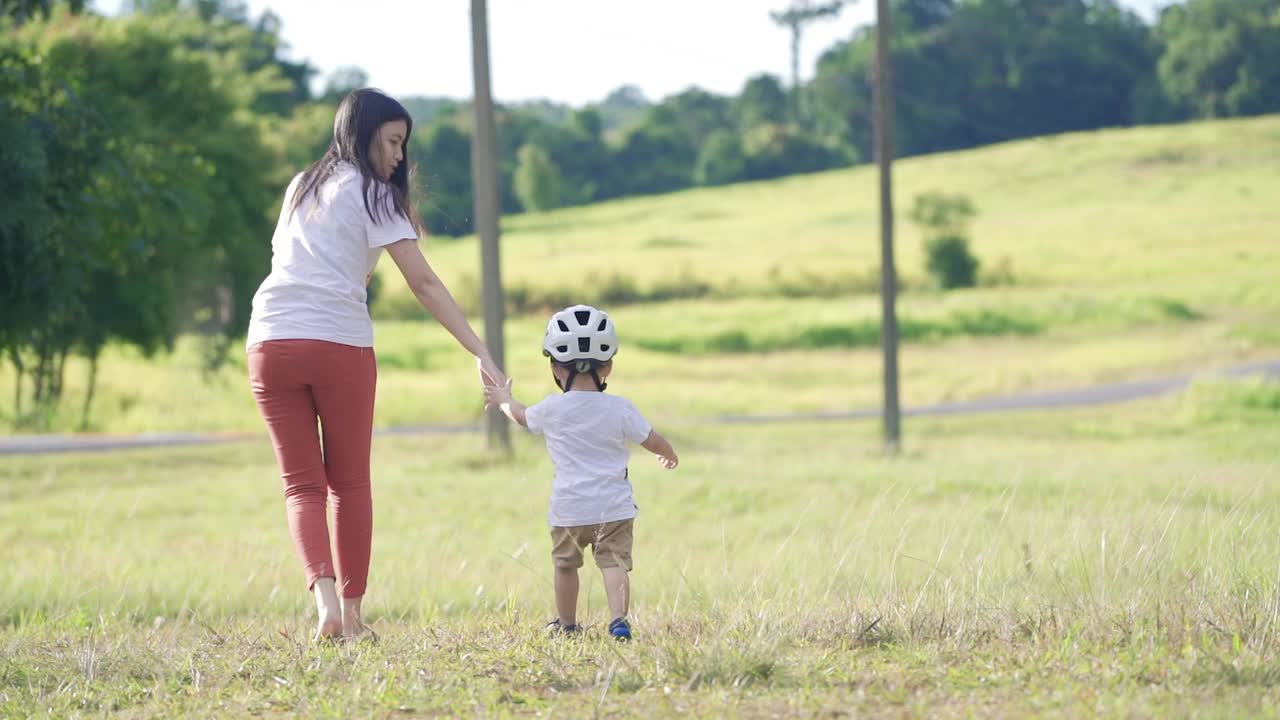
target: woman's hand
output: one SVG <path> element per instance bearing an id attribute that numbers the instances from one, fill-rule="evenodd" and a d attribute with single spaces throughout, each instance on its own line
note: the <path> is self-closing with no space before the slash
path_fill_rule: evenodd
<path id="1" fill-rule="evenodd" d="M 502 386 L 508 384 L 508 379 L 505 375 L 488 356 L 477 357 L 477 366 L 483 387 Z"/>

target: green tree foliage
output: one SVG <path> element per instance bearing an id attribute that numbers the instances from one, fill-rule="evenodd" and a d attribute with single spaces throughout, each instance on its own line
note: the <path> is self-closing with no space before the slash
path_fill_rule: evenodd
<path id="1" fill-rule="evenodd" d="M 764 125 L 757 127 L 747 134 L 743 143 L 746 155 L 747 178 L 759 180 L 775 178 L 796 173 L 814 172 L 834 168 L 849 162 L 848 154 L 833 149 L 816 141 L 793 126 L 775 125 Z"/>
<path id="2" fill-rule="evenodd" d="M 61 3 L 54 0 L 0 0 L 0 16 L 11 18 L 18 23 L 42 17 L 48 18 L 58 5 L 64 5 L 73 13 L 79 13 L 83 11 L 86 4 L 84 0 L 69 0 L 65 3 Z"/>
<path id="3" fill-rule="evenodd" d="M 786 122 L 788 113 L 788 103 L 787 94 L 780 80 L 775 75 L 761 74 L 749 79 L 734 103 L 734 111 L 739 129 L 747 131 L 761 125 L 782 124 Z"/>
<path id="4" fill-rule="evenodd" d="M 1165 49 L 1159 61 L 1159 77 L 1170 100 L 1202 117 L 1216 117 L 1257 114 L 1280 111 L 1280 0 L 1188 0 L 1185 4 L 1170 7 L 1161 15 L 1156 32 Z"/>
<path id="5" fill-rule="evenodd" d="M 666 192 L 691 186 L 697 150 L 673 111 L 666 106 L 656 106 L 650 109 L 644 122 L 626 134 L 621 146 L 613 156 L 620 171 L 620 182 L 624 194 L 644 194 Z"/>
<path id="6" fill-rule="evenodd" d="M 641 118 L 651 104 L 640 89 L 632 85 L 623 85 L 614 90 L 601 102 L 594 109 L 598 112 L 603 121 L 603 128 L 608 131 L 625 131 Z"/>
<path id="7" fill-rule="evenodd" d="M 939 0 L 900 0 L 894 3 L 895 23 L 896 153 L 907 155 L 973 146 L 995 141 L 1097 127 L 1133 124 L 1137 95 L 1153 83 L 1155 55 L 1148 29 L 1136 15 L 1119 7 L 1113 0 L 973 0 L 956 4 Z M 832 48 L 820 60 L 811 89 L 819 132 L 856 147 L 864 157 L 870 157 L 872 90 L 874 75 L 874 32 L 862 28 L 849 41 Z"/>
<path id="8" fill-rule="evenodd" d="M 471 180 L 470 138 L 452 123 L 441 123 L 420 131 L 416 129 L 410 147 L 410 158 L 417 166 L 417 183 L 422 191 L 419 206 L 423 222 L 428 232 L 439 235 L 452 236 L 464 235 L 473 231 L 473 192 Z"/>
<path id="9" fill-rule="evenodd" d="M 695 181 L 701 185 L 722 185 L 745 179 L 747 171 L 747 159 L 740 136 L 736 132 L 726 129 L 721 129 L 712 133 L 704 144 L 700 153 L 695 171 Z"/>
<path id="10" fill-rule="evenodd" d="M 938 192 L 928 192 L 916 196 L 908 216 L 921 227 L 924 238 L 926 262 L 926 269 L 940 288 L 947 289 L 970 287 L 976 285 L 979 260 L 970 252 L 967 225 L 976 212 L 970 200 L 962 194 L 950 195 Z"/>
<path id="11" fill-rule="evenodd" d="M 336 105 L 347 95 L 355 90 L 369 86 L 369 79 L 367 73 L 359 67 L 348 66 L 336 69 L 326 80 L 324 89 L 320 96 L 321 101 Z"/>
<path id="12" fill-rule="evenodd" d="M 518 155 L 518 165 L 514 179 L 516 191 L 524 208 L 529 211 L 537 212 L 553 209 L 559 205 L 560 193 L 560 173 L 545 149 L 535 143 L 527 143 L 520 148 Z"/>
<path id="13" fill-rule="evenodd" d="M 31 412 L 46 409 L 61 396 L 65 360 L 73 352 L 94 360 L 108 341 L 127 342 L 147 353 L 170 347 L 179 332 L 198 328 L 228 339 L 243 332 L 253 288 L 265 272 L 272 212 L 278 204 L 277 158 L 262 139 L 267 124 L 251 111 L 259 96 L 279 86 L 280 74 L 269 68 L 247 71 L 243 55 L 216 49 L 193 54 L 191 47 L 252 46 L 254 28 L 228 25 L 215 34 L 199 16 L 185 12 L 114 20 L 86 18 L 75 24 L 30 22 L 0 38 L 0 78 L 6 151 L 0 155 L 0 177 L 6 185 L 0 251 L 4 311 L 0 316 L 0 344 L 19 374 L 19 404 L 26 378 Z M 222 357 L 221 346 L 210 357 Z"/>

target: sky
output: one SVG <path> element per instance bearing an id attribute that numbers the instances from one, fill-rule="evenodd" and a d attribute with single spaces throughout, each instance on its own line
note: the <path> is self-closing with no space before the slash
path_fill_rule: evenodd
<path id="1" fill-rule="evenodd" d="M 635 84 L 653 101 L 694 86 L 722 94 L 736 94 L 749 77 L 764 72 L 790 77 L 790 32 L 773 24 L 768 12 L 789 6 L 789 0 L 646 0 L 637 3 L 614 0 L 488 0 L 492 95 L 501 102 L 546 99 L 578 106 L 602 99 L 621 84 Z M 368 73 L 370 84 L 396 96 L 424 95 L 463 98 L 472 95 L 469 0 L 364 0 L 358 4 L 343 0 L 247 0 L 252 17 L 270 9 L 281 17 L 290 60 L 307 59 L 324 76 L 341 67 L 358 66 Z M 805 30 L 801 50 L 801 78 L 810 76 L 821 53 L 874 16 L 874 0 L 855 0 L 836 19 L 816 21 Z M 1149 20 L 1171 0 L 1119 0 Z M 123 0 L 98 0 L 92 4 L 100 13 L 118 13 Z"/>

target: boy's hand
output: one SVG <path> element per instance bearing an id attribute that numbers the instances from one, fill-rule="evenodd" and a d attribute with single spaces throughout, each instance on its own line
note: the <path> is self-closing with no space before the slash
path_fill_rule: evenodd
<path id="1" fill-rule="evenodd" d="M 670 470 L 675 469 L 679 463 L 679 458 L 671 444 L 659 433 L 655 430 L 651 430 L 648 436 L 641 446 L 655 454 L 660 465 L 664 468 Z"/>
<path id="2" fill-rule="evenodd" d="M 485 404 L 486 409 L 498 408 L 505 403 L 510 403 L 513 399 L 511 390 L 513 379 L 507 378 L 504 385 L 488 385 L 484 386 Z"/>

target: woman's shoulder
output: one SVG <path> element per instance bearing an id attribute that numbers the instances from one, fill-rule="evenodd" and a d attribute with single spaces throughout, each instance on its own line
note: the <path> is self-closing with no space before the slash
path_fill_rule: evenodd
<path id="1" fill-rule="evenodd" d="M 354 186 L 358 188 L 361 184 L 360 181 L 362 176 L 359 170 L 355 165 L 348 161 L 343 160 L 336 163 L 332 174 L 329 180 L 340 187 Z"/>

